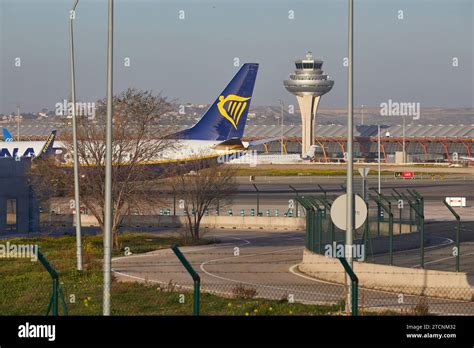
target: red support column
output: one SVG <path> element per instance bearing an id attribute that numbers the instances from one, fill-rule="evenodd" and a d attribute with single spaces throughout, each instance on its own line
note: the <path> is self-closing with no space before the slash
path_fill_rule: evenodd
<path id="1" fill-rule="evenodd" d="M 380 144 L 382 152 L 384 157 L 384 160 L 387 164 L 387 158 L 385 150 L 385 147 L 383 143 L 381 141 L 381 144 Z"/>
<path id="2" fill-rule="evenodd" d="M 470 157 L 471 157 L 471 149 L 469 144 L 462 142 L 464 143 L 462 143 L 467 152 L 467 156 Z"/>
<path id="3" fill-rule="evenodd" d="M 422 142 L 420 142 L 420 146 L 421 144 L 423 154 L 427 154 L 427 144 L 426 144 Z"/>
<path id="4" fill-rule="evenodd" d="M 441 144 L 443 145 L 445 151 L 446 157 L 448 161 L 452 161 L 451 160 L 449 153 L 449 144 L 445 143 Z"/>
<path id="5" fill-rule="evenodd" d="M 320 145 L 323 152 L 323 157 L 325 162 L 329 161 L 327 159 L 327 155 L 325 149 L 325 147 L 323 143 L 319 141 L 316 142 Z"/>

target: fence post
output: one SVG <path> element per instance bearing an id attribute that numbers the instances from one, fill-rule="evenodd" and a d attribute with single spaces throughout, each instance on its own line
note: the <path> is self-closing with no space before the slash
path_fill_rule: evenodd
<path id="1" fill-rule="evenodd" d="M 323 189 L 323 188 L 319 183 L 318 186 L 323 193 L 324 195 L 324 201 L 327 202 L 327 191 Z M 325 216 L 326 214 L 326 207 L 324 208 L 325 210 Z"/>
<path id="2" fill-rule="evenodd" d="M 322 210 L 318 208 L 317 210 L 318 228 L 318 250 L 319 254 L 322 254 L 323 240 L 323 229 L 322 214 Z"/>
<path id="3" fill-rule="evenodd" d="M 313 197 L 313 200 L 316 200 L 322 203 L 324 210 L 325 218 L 327 218 L 328 210 L 330 213 L 331 206 L 331 202 L 330 204 L 326 197 L 325 198 Z M 328 225 L 329 229 L 328 238 L 330 240 L 331 246 L 335 240 L 335 228 L 334 223 L 333 223 L 331 218 L 328 218 Z"/>
<path id="4" fill-rule="evenodd" d="M 296 195 L 295 204 L 296 213 L 295 216 L 298 217 L 299 217 L 299 212 L 298 199 L 299 195 L 297 190 L 291 185 L 288 186 L 294 191 Z"/>
<path id="5" fill-rule="evenodd" d="M 173 195 L 173 216 L 176 216 L 176 192 L 174 192 Z"/>
<path id="6" fill-rule="evenodd" d="M 384 205 L 380 199 L 384 197 L 380 194 L 378 198 L 376 198 L 369 194 L 369 198 L 375 201 L 385 212 L 389 214 L 389 219 L 388 221 L 389 225 L 389 229 L 388 233 L 389 237 L 389 264 L 392 265 L 393 263 L 393 214 L 391 210 L 391 203 L 387 200 L 388 204 L 389 203 L 388 207 Z"/>
<path id="7" fill-rule="evenodd" d="M 50 275 L 52 279 L 52 293 L 49 304 L 47 310 L 46 315 L 50 315 L 49 314 L 52 309 L 52 315 L 57 316 L 59 315 L 59 297 L 61 297 L 61 301 L 63 308 L 63 314 L 67 316 L 67 307 L 65 302 L 63 293 L 59 283 L 59 276 L 55 269 L 51 265 L 46 259 L 44 255 L 38 250 L 38 259 L 43 266 L 47 270 Z"/>
<path id="8" fill-rule="evenodd" d="M 391 202 L 382 194 L 380 194 L 379 197 L 387 202 L 388 206 L 388 210 L 387 212 L 389 215 L 389 260 L 391 266 L 393 263 L 393 215 L 392 211 Z"/>
<path id="9" fill-rule="evenodd" d="M 402 209 L 404 208 L 399 207 L 399 234 L 402 234 Z"/>
<path id="10" fill-rule="evenodd" d="M 424 231 L 424 211 L 419 209 L 420 205 L 418 204 L 414 205 L 406 195 L 402 193 L 402 195 L 408 202 L 411 208 L 410 213 L 413 208 L 413 210 L 417 216 L 417 220 L 418 218 L 420 222 L 419 223 L 418 228 L 420 232 L 420 264 L 422 269 L 424 269 L 424 238 L 425 240 Z"/>
<path id="11" fill-rule="evenodd" d="M 257 193 L 257 216 L 260 216 L 259 201 L 259 191 L 256 185 L 254 184 L 252 184 L 254 187 Z"/>
<path id="12" fill-rule="evenodd" d="M 372 260 L 373 258 L 373 251 L 371 239 L 370 234 L 370 221 L 369 216 L 368 216 L 364 225 L 364 236 L 363 240 L 364 246 L 364 259 L 366 262 L 367 258 L 367 249 L 369 244 L 370 244 L 371 250 Z M 365 202 L 367 209 L 368 212 L 369 210 L 369 203 L 367 202 Z"/>
<path id="13" fill-rule="evenodd" d="M 340 261 L 349 277 L 350 277 L 352 285 L 351 288 L 351 297 L 352 309 L 351 307 L 352 316 L 357 316 L 358 314 L 358 278 L 352 269 L 347 261 L 344 257 L 338 257 L 339 261 Z"/>
<path id="14" fill-rule="evenodd" d="M 444 200 L 443 201 L 444 205 L 448 208 L 453 215 L 457 221 L 456 236 L 456 247 L 457 251 L 456 258 L 456 272 L 460 272 L 460 236 L 461 224 L 460 217 L 448 203 Z"/>
<path id="15" fill-rule="evenodd" d="M 309 250 L 314 252 L 313 243 L 314 235 L 313 237 L 314 231 L 313 232 L 314 220 L 314 208 L 312 204 L 303 196 L 302 196 L 297 198 L 297 199 L 306 211 L 306 232 L 305 236 L 306 248 Z"/>
<path id="16" fill-rule="evenodd" d="M 175 243 L 171 248 L 180 261 L 191 276 L 194 282 L 194 303 L 193 312 L 195 316 L 199 316 L 200 304 L 200 278 L 199 274 L 195 271 L 189 262 L 182 253 L 179 249 Z"/>

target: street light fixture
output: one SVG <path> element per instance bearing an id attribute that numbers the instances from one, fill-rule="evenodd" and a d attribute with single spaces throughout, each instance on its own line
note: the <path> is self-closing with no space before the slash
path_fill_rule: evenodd
<path id="1" fill-rule="evenodd" d="M 349 13 L 348 20 L 348 58 L 349 62 L 348 69 L 348 94 L 347 137 L 347 178 L 346 191 L 347 201 L 346 210 L 347 214 L 346 227 L 346 259 L 351 269 L 353 269 L 353 260 L 352 251 L 354 228 L 355 223 L 354 219 L 355 215 L 354 212 L 355 208 L 354 204 L 353 183 L 353 0 L 348 0 Z M 351 291 L 349 290 L 347 300 L 347 309 L 352 307 Z M 349 289 L 353 286 L 347 277 Z"/>
<path id="2" fill-rule="evenodd" d="M 111 258 L 112 236 L 112 158 L 113 118 L 113 10 L 114 0 L 108 0 L 108 32 L 107 55 L 107 105 L 106 128 L 106 150 L 105 183 L 105 196 L 104 219 L 104 260 L 103 309 L 103 316 L 110 316 L 111 270 Z"/>
<path id="3" fill-rule="evenodd" d="M 74 52 L 73 29 L 73 21 L 75 18 L 75 11 L 79 0 L 75 0 L 74 4 L 69 16 L 69 29 L 70 63 L 71 85 L 72 120 L 73 136 L 73 158 L 74 166 L 73 164 L 74 190 L 74 201 L 76 229 L 76 246 L 77 266 L 77 270 L 81 271 L 83 269 L 82 260 L 82 248 L 81 225 L 80 199 L 79 178 L 79 168 L 78 153 L 77 134 L 76 105 L 75 82 L 75 67 Z"/>

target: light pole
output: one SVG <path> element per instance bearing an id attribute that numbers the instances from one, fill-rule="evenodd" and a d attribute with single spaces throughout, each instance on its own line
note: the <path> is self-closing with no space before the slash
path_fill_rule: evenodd
<path id="1" fill-rule="evenodd" d="M 284 142 L 283 138 L 284 130 L 284 104 L 282 100 L 280 99 L 279 99 L 281 106 L 281 131 L 280 129 L 281 137 L 281 155 L 285 154 L 284 153 Z"/>
<path id="2" fill-rule="evenodd" d="M 111 279 L 111 255 L 112 233 L 112 141 L 113 131 L 112 127 L 113 123 L 113 0 L 108 0 L 108 33 L 107 56 L 107 107 L 106 130 L 106 157 L 105 180 L 104 237 L 104 264 L 103 315 L 106 316 L 110 315 L 110 301 Z"/>
<path id="3" fill-rule="evenodd" d="M 70 60 L 71 88 L 72 117 L 73 139 L 73 157 L 74 167 L 73 171 L 74 181 L 74 192 L 76 231 L 76 246 L 77 266 L 77 270 L 81 271 L 83 269 L 82 260 L 82 249 L 81 226 L 80 203 L 79 174 L 79 169 L 77 137 L 76 103 L 75 86 L 75 67 L 74 52 L 73 29 L 73 21 L 75 18 L 75 10 L 79 0 L 75 0 L 74 4 L 69 16 L 69 26 Z"/>
<path id="4" fill-rule="evenodd" d="M 348 0 L 349 4 L 348 33 L 348 58 L 349 62 L 348 71 L 348 106 L 347 125 L 348 129 L 347 136 L 347 183 L 346 188 L 347 204 L 346 209 L 347 213 L 346 228 L 346 247 L 345 253 L 347 261 L 352 270 L 353 268 L 352 246 L 353 242 L 354 216 L 353 176 L 353 0 Z M 349 289 L 347 300 L 347 307 L 348 309 L 352 307 L 352 298 L 351 300 L 352 286 L 350 280 L 347 278 Z"/>
<path id="5" fill-rule="evenodd" d="M 377 140 L 378 147 L 377 145 L 378 151 L 378 193 L 381 194 L 381 137 L 380 130 L 381 132 L 380 125 L 379 123 L 378 128 L 378 142 Z"/>
<path id="6" fill-rule="evenodd" d="M 21 106 L 17 105 L 17 140 L 19 143 L 20 139 L 20 107 Z"/>
<path id="7" fill-rule="evenodd" d="M 407 163 L 406 162 L 406 145 L 405 128 L 405 116 L 402 116 L 403 120 L 403 126 L 402 135 L 403 141 L 402 139 L 403 153 L 403 164 Z"/>
<path id="8" fill-rule="evenodd" d="M 365 105 L 361 105 L 361 125 L 364 125 L 364 111 Z"/>

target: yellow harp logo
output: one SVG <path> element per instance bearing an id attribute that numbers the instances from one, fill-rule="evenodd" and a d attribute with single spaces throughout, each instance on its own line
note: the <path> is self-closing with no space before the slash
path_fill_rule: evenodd
<path id="1" fill-rule="evenodd" d="M 241 116 L 247 105 L 247 100 L 252 99 L 249 97 L 247 98 L 231 94 L 224 98 L 224 96 L 219 96 L 219 101 L 217 104 L 218 109 L 221 115 L 229 121 L 234 127 L 236 130 Z"/>

